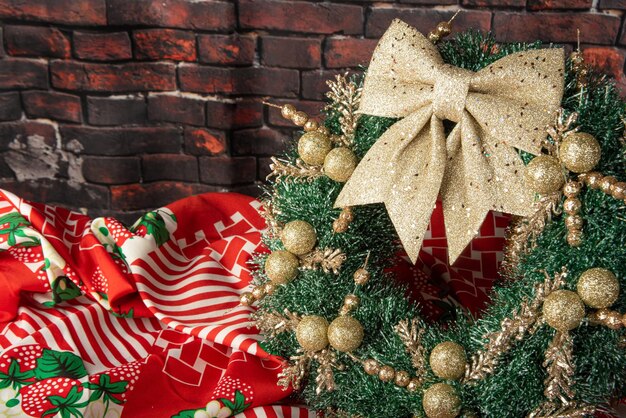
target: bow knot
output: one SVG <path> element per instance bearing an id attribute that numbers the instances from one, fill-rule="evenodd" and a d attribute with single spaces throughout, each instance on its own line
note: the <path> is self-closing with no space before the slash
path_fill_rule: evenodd
<path id="1" fill-rule="evenodd" d="M 359 113 L 401 119 L 389 128 L 371 148 L 357 167 L 335 202 L 336 207 L 383 202 L 410 258 L 416 262 L 438 195 L 442 202 L 450 262 L 453 263 L 476 234 L 490 209 L 527 217 L 532 211 L 533 194 L 525 187 L 523 179 L 524 165 L 518 150 L 539 154 L 546 127 L 561 103 L 564 86 L 564 50 L 555 48 L 525 51 L 506 56 L 477 72 L 445 64 L 436 47 L 415 29 L 396 19 L 380 40 L 372 58 L 364 83 Z M 446 138 L 442 120 L 457 122 Z"/>

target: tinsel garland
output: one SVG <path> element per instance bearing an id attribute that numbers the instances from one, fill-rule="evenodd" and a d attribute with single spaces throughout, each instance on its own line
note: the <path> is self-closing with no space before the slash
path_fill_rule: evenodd
<path id="1" fill-rule="evenodd" d="M 343 185 L 322 175 L 312 175 L 299 181 L 289 181 L 279 176 L 266 192 L 266 215 L 271 225 L 263 240 L 271 251 L 284 249 L 279 237 L 280 228 L 290 221 L 303 218 L 315 228 L 319 249 L 340 250 L 343 255 L 339 270 L 317 268 L 301 269 L 296 280 L 285 286 L 280 286 L 259 302 L 259 319 L 265 314 L 315 315 L 333 319 L 344 303 L 344 295 L 355 294 L 361 302 L 353 315 L 364 327 L 363 343 L 354 353 L 358 359 L 372 358 L 401 370 L 415 370 L 414 351 L 430 353 L 437 344 L 450 340 L 464 347 L 470 358 L 489 349 L 489 336 L 503 331 L 503 324 L 523 314 L 523 307 L 532 305 L 546 279 L 566 270 L 560 289 L 576 290 L 576 279 L 588 268 L 598 266 L 611 270 L 619 278 L 622 289 L 626 288 L 626 221 L 623 202 L 595 189 L 584 187 L 579 197 L 584 203 L 580 214 L 584 219 L 584 239 L 579 247 L 572 247 L 566 242 L 567 228 L 556 214 L 535 237 L 535 246 L 504 272 L 507 280 L 495 285 L 490 306 L 475 320 L 460 314 L 455 322 L 443 324 L 426 324 L 419 317 L 419 308 L 405 298 L 405 289 L 384 272 L 398 249 L 397 236 L 382 205 L 355 206 L 353 219 L 345 233 L 334 233 L 333 224 L 342 212 L 332 206 Z M 622 347 L 623 329 L 614 330 L 585 321 L 565 336 L 545 325 L 523 330 L 524 337 L 512 339 L 491 371 L 471 382 L 449 381 L 461 398 L 464 416 L 504 417 L 541 416 L 583 416 L 589 413 L 588 405 L 608 410 L 610 400 L 626 395 L 626 349 Z M 342 367 L 333 373 L 334 391 L 319 390 L 321 367 L 310 367 L 303 381 L 302 397 L 313 408 L 341 416 L 404 417 L 423 416 L 423 390 L 410 391 L 370 376 L 352 355 L 337 352 L 334 362 Z M 624 180 L 626 154 L 623 139 L 625 108 L 613 83 L 597 73 L 589 73 L 585 88 L 580 88 L 572 63 L 566 65 L 566 87 L 562 105 L 565 114 L 578 113 L 577 125 L 581 131 L 594 135 L 603 149 L 597 171 Z M 476 71 L 511 53 L 539 48 L 542 43 L 498 45 L 490 35 L 467 31 L 437 46 L 448 64 Z M 546 392 L 552 366 L 559 356 L 572 362 L 570 370 L 556 370 L 570 383 L 577 402 L 570 410 L 548 405 Z M 364 115 L 359 118 L 351 137 L 355 154 L 360 158 L 395 120 Z M 293 332 L 276 332 L 266 336 L 263 346 L 269 352 L 288 359 L 303 355 Z M 341 135 L 346 113 L 336 107 L 329 107 L 325 124 L 333 135 Z M 299 169 L 311 170 L 300 162 L 294 149 L 281 159 L 278 171 L 297 176 Z M 364 286 L 355 286 L 353 275 L 366 261 L 371 278 Z M 256 285 L 269 282 L 263 268 L 268 255 L 257 255 Z M 425 388 L 441 381 L 427 364 L 420 380 Z M 407 349 L 407 339 L 412 339 L 410 325 L 419 329 L 419 348 Z M 626 309 L 626 296 L 623 291 L 611 309 L 623 313 Z M 553 347 L 559 342 L 567 349 L 561 353 Z M 403 333 L 397 331 L 398 324 L 404 324 Z"/>

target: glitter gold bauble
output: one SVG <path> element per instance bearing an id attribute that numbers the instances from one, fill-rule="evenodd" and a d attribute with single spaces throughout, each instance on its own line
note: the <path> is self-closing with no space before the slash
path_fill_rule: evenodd
<path id="1" fill-rule="evenodd" d="M 546 155 L 540 155 L 531 160 L 526 167 L 525 177 L 527 185 L 530 187 L 536 192 L 544 195 L 556 192 L 563 186 L 564 180 L 563 173 L 559 162 L 556 158 Z"/>
<path id="2" fill-rule="evenodd" d="M 290 104 L 287 104 L 281 107 L 281 114 L 284 118 L 289 119 L 295 114 L 296 110 L 294 106 Z"/>
<path id="3" fill-rule="evenodd" d="M 552 327 L 562 332 L 571 330 L 579 326 L 585 315 L 585 307 L 580 297 L 574 292 L 566 290 L 556 290 L 548 295 L 545 300 L 543 306 L 543 315 L 547 323 Z"/>
<path id="4" fill-rule="evenodd" d="M 405 371 L 401 370 L 402 371 L 397 371 L 395 375 L 394 380 L 395 385 L 399 386 L 400 387 L 406 387 L 409 383 L 411 379 L 409 373 Z"/>
<path id="5" fill-rule="evenodd" d="M 607 308 L 614 304 L 618 298 L 620 289 L 619 282 L 614 274 L 609 270 L 602 268 L 591 268 L 582 273 L 577 284 L 577 292 L 586 305 L 593 308 Z"/>
<path id="6" fill-rule="evenodd" d="M 570 215 L 576 215 L 580 210 L 582 206 L 582 205 L 581 201 L 577 198 L 573 197 L 569 197 L 567 198 L 566 198 L 563 204 L 563 208 L 566 213 Z"/>
<path id="7" fill-rule="evenodd" d="M 339 182 L 345 182 L 349 179 L 357 165 L 357 159 L 354 153 L 349 148 L 343 147 L 338 147 L 331 150 L 326 156 L 324 163 L 324 173 L 333 180 Z"/>
<path id="8" fill-rule="evenodd" d="M 304 127 L 303 127 L 306 132 L 314 131 L 318 129 L 319 128 L 319 124 L 317 121 L 310 119 L 305 123 Z"/>
<path id="9" fill-rule="evenodd" d="M 432 350 L 429 361 L 432 370 L 435 375 L 443 379 L 454 380 L 460 379 L 464 374 L 467 361 L 465 350 L 462 346 L 454 342 L 447 341 L 439 344 Z"/>
<path id="10" fill-rule="evenodd" d="M 421 382 L 416 378 L 412 378 L 406 388 L 407 388 L 408 391 L 413 392 L 417 391 L 421 386 Z"/>
<path id="11" fill-rule="evenodd" d="M 253 304 L 255 302 L 255 298 L 252 292 L 245 292 L 240 295 L 240 303 L 245 306 L 249 306 Z"/>
<path id="12" fill-rule="evenodd" d="M 580 182 L 574 181 L 568 181 L 563 188 L 563 191 L 566 197 L 573 197 L 577 196 L 580 192 L 582 188 L 582 184 Z"/>
<path id="13" fill-rule="evenodd" d="M 378 377 L 381 381 L 385 382 L 389 382 L 395 379 L 395 369 L 392 367 L 388 365 L 383 365 L 385 366 L 381 366 L 378 373 Z"/>
<path id="14" fill-rule="evenodd" d="M 369 375 L 377 375 L 380 369 L 380 364 L 374 359 L 369 358 L 371 359 L 366 359 L 363 363 L 364 371 Z"/>
<path id="15" fill-rule="evenodd" d="M 311 131 L 302 135 L 298 142 L 298 153 L 301 159 L 307 164 L 317 166 L 324 164 L 325 158 L 332 148 L 332 144 L 328 136 L 324 135 L 317 131 Z"/>
<path id="16" fill-rule="evenodd" d="M 308 120 L 308 115 L 304 112 L 300 111 L 296 111 L 291 117 L 291 119 L 295 125 L 300 126 L 304 126 Z"/>
<path id="17" fill-rule="evenodd" d="M 303 255 L 309 253 L 315 246 L 317 240 L 317 236 L 315 230 L 308 222 L 300 220 L 296 220 L 290 222 L 285 225 L 280 235 L 281 240 L 286 250 L 296 255 Z"/>
<path id="18" fill-rule="evenodd" d="M 309 316 L 304 316 L 300 321 L 296 329 L 296 338 L 301 347 L 307 351 L 318 351 L 328 347 L 328 339 L 327 335 L 328 331 L 328 322 L 323 317 L 311 315 Z"/>
<path id="19" fill-rule="evenodd" d="M 576 132 L 566 136 L 561 143 L 559 149 L 559 157 L 564 166 L 569 170 L 575 173 L 584 173 L 592 170 L 597 165 L 600 160 L 601 154 L 601 147 L 597 140 L 590 134 L 582 132 Z"/>
<path id="20" fill-rule="evenodd" d="M 364 334 L 364 330 L 360 322 L 351 316 L 340 316 L 333 320 L 328 328 L 328 341 L 332 347 L 341 352 L 350 352 L 358 348 L 362 342 Z"/>
<path id="21" fill-rule="evenodd" d="M 280 250 L 275 250 L 267 258 L 265 264 L 265 273 L 270 280 L 276 284 L 286 284 L 293 280 L 298 275 L 299 261 L 298 257 L 288 251 Z"/>
<path id="22" fill-rule="evenodd" d="M 352 310 L 357 308 L 360 302 L 360 298 L 354 294 L 350 294 L 344 297 L 344 307 L 349 310 Z"/>
<path id="23" fill-rule="evenodd" d="M 432 418 L 453 418 L 459 415 L 461 407 L 461 400 L 453 387 L 444 383 L 436 383 L 428 388 L 424 393 L 423 398 L 422 405 L 427 417 Z"/>

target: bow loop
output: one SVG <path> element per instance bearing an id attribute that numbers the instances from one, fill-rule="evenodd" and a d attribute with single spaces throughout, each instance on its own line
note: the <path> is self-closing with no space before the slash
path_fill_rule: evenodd
<path id="1" fill-rule="evenodd" d="M 403 118 L 385 132 L 363 158 L 335 202 L 336 207 L 383 202 L 409 257 L 416 262 L 438 194 L 442 200 L 450 260 L 452 264 L 476 234 L 489 209 L 526 216 L 532 209 L 532 194 L 523 186 L 523 165 L 518 150 L 539 154 L 546 127 L 562 101 L 564 85 L 564 58 L 562 49 L 533 50 L 509 55 L 476 72 L 445 64 L 434 45 L 415 29 L 396 19 L 381 39 L 374 53 L 364 84 L 359 112 L 376 116 Z M 457 123 L 449 136 L 445 137 L 442 121 L 447 119 Z"/>

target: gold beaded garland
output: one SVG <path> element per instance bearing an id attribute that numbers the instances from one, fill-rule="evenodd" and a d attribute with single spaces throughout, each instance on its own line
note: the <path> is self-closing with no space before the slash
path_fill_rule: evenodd
<path id="1" fill-rule="evenodd" d="M 367 283 L 372 275 L 364 268 L 359 268 L 354 274 L 354 279 L 355 283 L 359 285 L 363 285 Z"/>
<path id="2" fill-rule="evenodd" d="M 381 381 L 385 382 L 389 382 L 395 379 L 395 369 L 392 367 L 388 365 L 384 365 L 382 366 L 381 366 L 378 372 L 378 377 Z"/>
<path id="3" fill-rule="evenodd" d="M 264 290 L 267 296 L 268 295 L 272 295 L 274 292 L 276 288 L 276 286 L 275 284 L 271 282 L 268 282 L 264 284 Z"/>
<path id="4" fill-rule="evenodd" d="M 286 119 L 291 119 L 291 117 L 295 114 L 296 110 L 294 106 L 290 104 L 286 104 L 281 107 L 281 115 Z"/>
<path id="5" fill-rule="evenodd" d="M 436 383 L 428 388 L 424 393 L 422 404 L 427 417 L 432 418 L 453 418 L 459 415 L 461 407 L 461 400 L 453 387 L 444 383 Z"/>
<path id="6" fill-rule="evenodd" d="M 291 115 L 291 119 L 293 123 L 297 126 L 304 126 L 308 120 L 308 116 L 305 112 L 301 111 L 297 111 Z"/>
<path id="7" fill-rule="evenodd" d="M 252 292 L 245 292 L 240 295 L 240 303 L 245 306 L 249 306 L 253 304 L 255 302 L 255 298 Z"/>
<path id="8" fill-rule="evenodd" d="M 360 298 L 357 296 L 353 294 L 348 294 L 350 295 L 345 296 L 343 305 L 340 311 L 340 315 L 345 315 L 349 313 L 351 311 L 357 308 L 360 302 Z"/>
<path id="9" fill-rule="evenodd" d="M 582 202 L 577 198 L 571 197 L 567 197 L 569 198 L 566 198 L 563 204 L 563 208 L 566 213 L 570 215 L 577 215 L 580 210 L 582 206 Z"/>
<path id="10" fill-rule="evenodd" d="M 563 173 L 559 162 L 556 158 L 546 155 L 540 155 L 531 160 L 526 167 L 525 177 L 528 185 L 536 192 L 540 194 L 548 194 L 556 192 L 562 187 L 564 180 Z"/>
<path id="11" fill-rule="evenodd" d="M 580 192 L 582 188 L 582 184 L 580 182 L 576 181 L 568 181 L 565 185 L 563 189 L 563 191 L 566 197 L 573 197 L 577 196 Z"/>
<path id="12" fill-rule="evenodd" d="M 332 347 L 341 352 L 351 352 L 360 346 L 362 342 L 364 334 L 363 327 L 359 321 L 352 317 L 347 315 L 343 316 L 340 316 L 333 320 L 328 328 L 328 341 Z"/>
<path id="13" fill-rule="evenodd" d="M 582 132 L 576 132 L 566 136 L 561 143 L 559 149 L 559 157 L 564 166 L 569 170 L 575 173 L 584 173 L 593 169 L 599 163 L 601 156 L 601 147 L 597 140 L 590 134 Z"/>
<path id="14" fill-rule="evenodd" d="M 602 268 L 591 268 L 582 273 L 577 283 L 577 292 L 586 305 L 593 308 L 607 308 L 614 304 L 618 298 L 620 289 L 619 282 L 614 274 L 609 270 Z"/>
<path id="15" fill-rule="evenodd" d="M 547 323 L 552 327 L 562 332 L 568 331 L 579 326 L 585 315 L 585 308 L 581 299 L 577 293 L 566 290 L 556 290 L 548 295 L 545 300 L 543 306 L 543 315 Z"/>
<path id="16" fill-rule="evenodd" d="M 298 154 L 303 161 L 308 164 L 318 166 L 324 164 L 325 157 L 332 150 L 332 144 L 328 136 L 324 135 L 317 131 L 311 131 L 313 132 L 308 132 L 302 135 L 298 142 Z"/>
<path id="17" fill-rule="evenodd" d="M 626 182 L 618 182 L 613 184 L 610 191 L 611 191 L 611 195 L 615 198 L 621 200 L 625 198 L 626 198 Z"/>
<path id="18" fill-rule="evenodd" d="M 443 379 L 454 380 L 460 379 L 464 374 L 467 361 L 465 350 L 462 346 L 454 342 L 447 341 L 439 344 L 432 350 L 429 361 L 432 370 L 435 375 Z"/>
<path id="19" fill-rule="evenodd" d="M 417 379 L 416 378 L 412 378 L 406 387 L 409 392 L 414 392 L 418 390 L 421 386 L 421 382 Z"/>
<path id="20" fill-rule="evenodd" d="M 296 339 L 302 348 L 308 351 L 318 351 L 328 347 L 328 323 L 325 318 L 313 315 L 308 316 L 304 316 L 300 321 L 296 329 Z"/>
<path id="21" fill-rule="evenodd" d="M 411 379 L 409 373 L 403 370 L 399 371 L 397 371 L 395 375 L 394 380 L 395 385 L 399 386 L 400 387 L 406 387 L 409 383 Z"/>
<path id="22" fill-rule="evenodd" d="M 319 124 L 317 121 L 310 119 L 305 123 L 305 124 L 303 128 L 307 132 L 315 131 L 319 129 Z"/>
<path id="23" fill-rule="evenodd" d="M 612 188 L 612 187 L 616 182 L 617 184 L 617 179 L 613 176 L 606 176 L 601 179 L 599 184 L 602 191 L 607 194 L 611 194 Z"/>
<path id="24" fill-rule="evenodd" d="M 567 238 L 567 242 L 570 246 L 575 247 L 579 247 L 582 243 L 583 238 L 582 231 L 578 230 L 573 230 L 568 232 Z"/>
<path id="25" fill-rule="evenodd" d="M 293 280 L 298 275 L 299 260 L 295 255 L 288 251 L 280 250 L 275 250 L 267 258 L 265 264 L 265 273 L 270 280 L 276 284 L 286 284 Z"/>
<path id="26" fill-rule="evenodd" d="M 374 359 L 369 358 L 371 359 L 366 359 L 363 363 L 364 371 L 369 375 L 377 375 L 380 369 L 380 364 Z"/>
<path id="27" fill-rule="evenodd" d="M 263 298 L 266 295 L 265 290 L 263 286 L 258 286 L 254 288 L 253 287 L 252 294 L 254 296 L 255 300 L 259 300 Z"/>
<path id="28" fill-rule="evenodd" d="M 333 180 L 339 182 L 345 182 L 349 179 L 357 165 L 357 159 L 354 153 L 349 148 L 343 147 L 338 147 L 331 150 L 326 156 L 324 163 L 324 173 Z"/>
<path id="29" fill-rule="evenodd" d="M 296 255 L 303 255 L 309 253 L 315 246 L 317 239 L 316 233 L 314 229 L 308 222 L 300 220 L 296 220 L 290 222 L 285 225 L 280 235 L 281 240 L 286 250 Z"/>
<path id="30" fill-rule="evenodd" d="M 577 215 L 570 215 L 565 218 L 565 223 L 567 228 L 577 230 L 583 227 L 583 220 L 581 216 Z"/>

